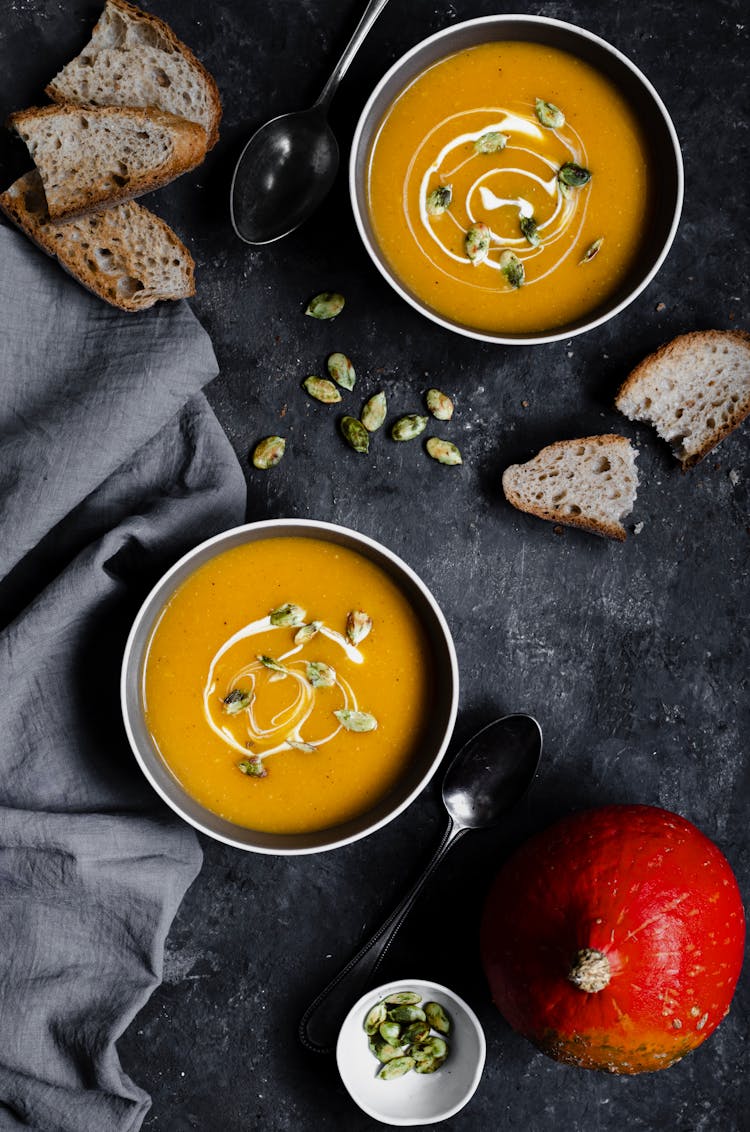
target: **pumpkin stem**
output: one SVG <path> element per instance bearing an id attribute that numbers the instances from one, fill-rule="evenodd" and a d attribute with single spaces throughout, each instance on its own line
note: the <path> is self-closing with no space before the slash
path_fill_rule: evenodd
<path id="1" fill-rule="evenodd" d="M 603 952 L 590 948 L 582 948 L 576 954 L 567 977 L 575 986 L 587 993 L 595 993 L 604 989 L 610 981 L 611 971 L 609 960 Z"/>

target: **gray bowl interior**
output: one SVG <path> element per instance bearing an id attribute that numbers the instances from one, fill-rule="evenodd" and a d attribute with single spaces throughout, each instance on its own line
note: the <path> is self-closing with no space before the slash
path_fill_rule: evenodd
<path id="1" fill-rule="evenodd" d="M 553 24 L 511 18 L 485 20 L 456 27 L 452 34 L 433 42 L 428 42 L 391 76 L 371 105 L 364 121 L 354 162 L 357 206 L 371 246 L 389 275 L 395 275 L 380 251 L 370 217 L 366 191 L 368 158 L 373 137 L 387 109 L 409 82 L 434 63 L 456 52 L 488 42 L 513 41 L 532 42 L 561 49 L 581 59 L 608 77 L 624 97 L 639 121 L 647 147 L 654 183 L 653 197 L 647 204 L 647 226 L 644 231 L 641 253 L 631 273 L 603 305 L 576 320 L 554 330 L 554 337 L 574 333 L 616 309 L 654 270 L 670 237 L 681 194 L 681 163 L 664 113 L 658 101 L 634 70 L 605 45 L 580 35 L 575 29 Z M 399 284 L 421 308 L 430 309 L 399 277 Z M 500 337 L 507 339 L 545 336 L 543 331 L 536 335 L 503 333 Z M 452 325 L 466 333 L 472 334 L 473 327 L 453 321 Z"/>
<path id="2" fill-rule="evenodd" d="M 286 525 L 282 528 L 244 528 L 231 532 L 220 542 L 204 548 L 155 589 L 142 611 L 123 674 L 124 710 L 137 751 L 155 785 L 179 812 L 204 832 L 245 848 L 272 853 L 312 852 L 351 839 L 384 822 L 420 786 L 441 748 L 450 736 L 455 688 L 450 646 L 435 611 L 418 585 L 377 549 L 362 543 L 347 532 L 315 529 L 301 523 Z M 145 653 L 151 633 L 165 605 L 176 590 L 195 570 L 220 552 L 261 539 L 289 537 L 317 539 L 347 547 L 371 560 L 395 581 L 419 617 L 427 639 L 433 673 L 433 695 L 430 716 L 421 739 L 407 770 L 391 793 L 381 799 L 374 808 L 343 824 L 314 832 L 295 835 L 279 835 L 250 830 L 215 815 L 193 799 L 181 785 L 161 756 L 146 725 L 142 695 L 142 682 Z"/>

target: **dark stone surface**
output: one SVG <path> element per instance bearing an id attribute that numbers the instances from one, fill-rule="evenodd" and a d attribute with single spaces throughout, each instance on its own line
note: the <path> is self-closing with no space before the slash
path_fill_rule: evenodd
<path id="1" fill-rule="evenodd" d="M 222 140 L 203 168 L 148 200 L 190 243 L 199 267 L 195 308 L 213 337 L 223 372 L 209 393 L 243 463 L 257 438 L 280 429 L 289 439 L 288 456 L 273 474 L 249 472 L 249 517 L 306 516 L 340 522 L 383 540 L 413 566 L 433 589 L 455 634 L 463 679 L 457 744 L 487 720 L 512 709 L 534 712 L 546 730 L 543 774 L 518 816 L 503 831 L 469 837 L 458 847 L 396 945 L 384 974 L 414 974 L 447 982 L 472 1002 L 486 1027 L 489 1062 L 472 1105 L 444 1127 L 469 1132 L 505 1127 L 533 1132 L 669 1129 L 679 1132 L 735 1132 L 748 1127 L 745 1050 L 749 985 L 740 986 L 730 1017 L 704 1046 L 666 1073 L 623 1080 L 560 1067 L 513 1034 L 489 1002 L 477 957 L 477 923 L 483 892 L 499 862 L 525 835 L 571 809 L 611 801 L 644 801 L 677 810 L 718 841 L 745 885 L 750 869 L 747 841 L 748 617 L 748 429 L 738 432 L 687 477 L 650 430 L 629 425 L 612 408 L 613 393 L 633 363 L 678 332 L 744 324 L 748 229 L 746 92 L 748 39 L 741 0 L 550 3 L 530 10 L 580 23 L 620 47 L 656 83 L 674 118 L 686 159 L 687 198 L 678 240 L 658 278 L 626 312 L 601 329 L 566 343 L 531 349 L 494 348 L 450 335 L 405 306 L 378 275 L 355 236 L 343 174 L 326 206 L 301 232 L 266 250 L 250 251 L 233 238 L 226 209 L 230 173 L 244 137 L 265 118 L 313 101 L 361 8 L 361 0 L 284 0 L 272 7 L 257 0 L 152 0 L 151 9 L 168 20 L 216 75 L 226 104 Z M 125 1069 L 154 1096 L 146 1128 L 155 1132 L 376 1128 L 346 1096 L 333 1064 L 305 1054 L 294 1037 L 300 1012 L 397 898 L 441 833 L 439 790 L 434 783 L 402 817 L 373 837 L 333 854 L 293 860 L 256 857 L 206 842 L 204 870 L 185 901 L 168 940 L 164 983 L 119 1044 Z M 523 516 L 506 506 L 498 483 L 503 467 L 551 440 L 617 429 L 639 441 L 641 489 L 629 526 L 642 521 L 644 530 L 621 547 Z M 440 469 L 414 445 L 395 446 L 381 437 L 365 462 L 336 439 L 330 412 L 306 398 L 298 384 L 333 348 L 352 354 L 360 377 L 354 401 L 383 386 L 394 412 L 419 408 L 423 389 L 434 382 L 455 396 L 457 411 L 450 432 L 465 453 L 463 470 Z M 5 0 L 0 25 L 0 113 L 41 101 L 43 83 L 82 45 L 99 9 L 87 0 Z M 333 118 L 344 152 L 365 96 L 388 65 L 413 43 L 448 23 L 499 10 L 490 0 L 461 0 L 445 5 L 394 0 L 377 25 L 336 100 Z M 301 317 L 308 296 L 330 286 L 346 293 L 347 312 L 331 326 Z M 0 180 L 4 186 L 27 165 L 19 143 L 2 142 Z"/>

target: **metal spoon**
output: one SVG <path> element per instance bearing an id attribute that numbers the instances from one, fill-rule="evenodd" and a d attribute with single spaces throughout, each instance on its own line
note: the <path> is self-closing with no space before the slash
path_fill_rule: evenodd
<path id="1" fill-rule="evenodd" d="M 299 1037 L 306 1047 L 317 1052 L 328 1052 L 333 1048 L 341 1022 L 348 1010 L 375 973 L 395 936 L 423 888 L 453 844 L 469 830 L 488 828 L 498 823 L 523 797 L 535 776 L 542 753 L 542 731 L 536 720 L 529 715 L 515 714 L 494 721 L 471 738 L 452 761 L 445 775 L 442 788 L 442 799 L 449 816 L 448 827 L 438 848 L 418 880 L 386 921 L 310 1005 L 300 1022 Z"/>
<path id="2" fill-rule="evenodd" d="M 314 212 L 332 187 L 339 165 L 338 144 L 327 122 L 327 111 L 340 82 L 367 34 L 388 0 L 371 0 L 330 78 L 313 108 L 276 117 L 258 129 L 244 147 L 234 171 L 230 192 L 230 211 L 233 228 L 241 239 L 252 245 L 263 245 L 279 239 L 293 231 Z"/>

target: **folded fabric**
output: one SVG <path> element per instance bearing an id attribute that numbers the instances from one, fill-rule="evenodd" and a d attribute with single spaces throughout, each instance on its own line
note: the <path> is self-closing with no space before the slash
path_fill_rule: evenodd
<path id="1" fill-rule="evenodd" d="M 165 936 L 182 896 L 200 868 L 200 852 L 194 832 L 170 814 L 141 777 L 123 735 L 118 702 L 119 667 L 129 624 L 148 589 L 167 566 L 197 541 L 244 520 L 245 486 L 239 463 L 200 390 L 218 371 L 209 339 L 186 304 L 165 305 L 136 316 L 118 313 L 80 289 L 14 231 L 0 226 L 0 687 L 0 1061 L 0 1129 L 32 1128 L 37 1132 L 130 1132 L 140 1128 L 150 1100 L 122 1071 L 114 1044 L 160 980 Z"/>

